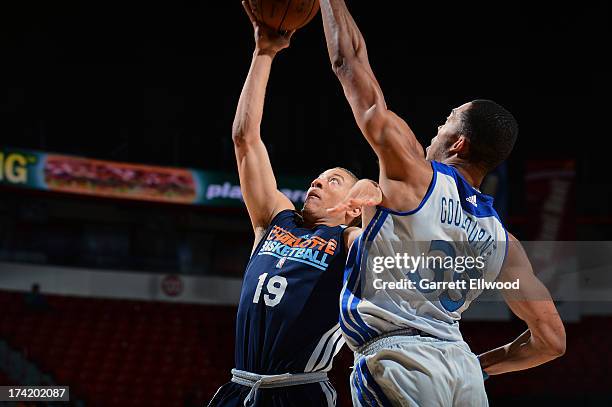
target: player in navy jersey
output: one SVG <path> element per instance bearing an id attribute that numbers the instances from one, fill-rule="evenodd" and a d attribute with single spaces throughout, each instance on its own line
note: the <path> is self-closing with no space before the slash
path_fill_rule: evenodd
<path id="1" fill-rule="evenodd" d="M 341 289 L 347 249 L 361 229 L 345 226 L 360 218 L 360 208 L 329 211 L 339 204 L 358 181 L 350 171 L 337 167 L 324 171 L 311 183 L 302 211 L 298 213 L 289 199 L 279 191 L 266 149 L 260 137 L 260 129 L 267 83 L 273 59 L 277 53 L 288 46 L 293 33 L 279 34 L 258 24 L 247 4 L 242 3 L 255 29 L 256 47 L 250 69 L 239 102 L 233 128 L 233 138 L 242 192 L 255 234 L 253 250 L 245 272 L 236 323 L 235 361 L 231 382 L 221 387 L 210 402 L 209 406 L 334 406 L 337 396 L 327 377 L 334 356 L 344 343 L 338 322 L 339 309 L 338 296 Z M 363 179 L 359 183 L 370 195 L 372 204 L 378 203 L 381 196 L 376 184 Z"/>
<path id="2" fill-rule="evenodd" d="M 565 330 L 548 290 L 535 276 L 525 252 L 518 241 L 506 231 L 492 205 L 493 200 L 478 190 L 485 175 L 508 157 L 518 135 L 518 126 L 513 115 L 500 105 L 490 100 L 474 100 L 453 110 L 432 141 L 426 154 L 407 123 L 387 108 L 383 93 L 370 65 L 364 39 L 343 0 L 319 0 L 330 59 L 360 129 L 380 161 L 379 183 L 383 194 L 382 204 L 372 210 L 364 208 L 364 232 L 351 248 L 341 298 L 340 324 L 348 344 L 355 352 L 355 366 L 351 378 L 353 402 L 355 406 L 488 406 L 483 377 L 530 368 L 552 360 L 565 353 Z M 528 329 L 512 342 L 476 357 L 463 340 L 459 328 L 460 315 L 482 291 L 479 285 L 494 282 L 518 282 L 517 289 L 501 291 L 512 312 L 526 323 Z M 449 65 L 450 80 L 462 80 L 452 75 L 452 61 L 440 61 Z M 428 265 L 414 266 L 414 261 L 426 260 Z M 436 265 L 435 259 L 443 259 L 446 265 Z M 466 46 L 459 40 L 453 47 Z M 413 260 L 412 266 L 400 259 Z"/>

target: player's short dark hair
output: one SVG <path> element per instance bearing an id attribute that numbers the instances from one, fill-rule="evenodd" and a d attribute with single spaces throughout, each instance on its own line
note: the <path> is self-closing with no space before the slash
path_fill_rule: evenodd
<path id="1" fill-rule="evenodd" d="M 470 161 L 476 164 L 481 165 L 488 171 L 492 170 L 509 157 L 518 135 L 518 123 L 512 114 L 506 109 L 494 101 L 482 99 L 478 99 L 471 102 L 470 108 L 463 113 L 462 133 L 470 140 Z"/>
<path id="2" fill-rule="evenodd" d="M 360 180 L 359 179 L 353 172 L 343 167 L 334 167 L 341 170 L 342 170 L 347 173 L 354 183 L 355 183 Z"/>

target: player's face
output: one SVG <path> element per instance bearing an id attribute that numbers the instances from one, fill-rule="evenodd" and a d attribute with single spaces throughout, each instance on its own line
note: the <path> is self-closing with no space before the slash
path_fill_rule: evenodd
<path id="1" fill-rule="evenodd" d="M 318 218 L 322 218 L 327 216 L 327 209 L 331 208 L 341 203 L 355 183 L 354 179 L 345 171 L 339 168 L 334 168 L 326 171 L 319 175 L 311 184 L 310 188 L 308 189 L 306 199 L 304 205 L 304 210 Z"/>
<path id="2" fill-rule="evenodd" d="M 443 161 L 449 156 L 448 150 L 450 146 L 452 146 L 461 132 L 461 126 L 462 114 L 468 109 L 470 104 L 468 103 L 452 110 L 444 123 L 438 126 L 437 134 L 431 141 L 430 146 L 426 148 L 426 159 L 430 160 Z"/>

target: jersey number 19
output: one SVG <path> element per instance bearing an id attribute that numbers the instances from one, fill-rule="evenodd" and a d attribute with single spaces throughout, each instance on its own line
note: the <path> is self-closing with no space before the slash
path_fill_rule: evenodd
<path id="1" fill-rule="evenodd" d="M 263 295 L 265 304 L 268 306 L 273 307 L 279 304 L 285 292 L 287 284 L 286 278 L 279 276 L 273 276 L 268 281 L 266 287 L 267 293 Z M 268 274 L 267 272 L 258 277 L 259 282 L 256 288 L 253 303 L 259 303 L 263 286 Z"/>

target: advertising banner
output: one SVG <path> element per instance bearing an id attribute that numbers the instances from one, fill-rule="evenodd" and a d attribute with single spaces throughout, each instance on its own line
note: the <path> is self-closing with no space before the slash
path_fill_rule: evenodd
<path id="1" fill-rule="evenodd" d="M 237 174 L 199 170 L 195 169 L 165 167 L 108 161 L 22 149 L 4 148 L 0 147 L 0 184 L 47 191 L 113 198 L 220 207 L 241 207 L 243 203 Z M 303 202 L 306 190 L 310 182 L 308 178 L 294 177 L 279 177 L 277 181 L 280 190 L 300 209 Z"/>

